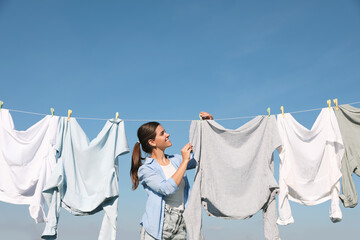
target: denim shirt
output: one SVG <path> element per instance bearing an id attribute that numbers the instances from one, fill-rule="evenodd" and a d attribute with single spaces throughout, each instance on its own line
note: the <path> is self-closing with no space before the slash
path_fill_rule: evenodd
<path id="1" fill-rule="evenodd" d="M 165 201 L 165 197 L 174 193 L 179 189 L 172 176 L 167 181 L 161 167 L 155 159 L 150 158 L 146 158 L 144 164 L 139 168 L 138 173 L 139 181 L 143 186 L 148 196 L 145 211 L 140 224 L 145 228 L 146 232 L 156 239 L 161 240 L 164 217 Z M 182 162 L 182 156 L 177 154 L 175 155 L 166 155 L 166 156 L 177 170 Z M 185 182 L 184 201 L 184 205 L 186 206 L 190 190 L 189 182 L 186 173 L 183 178 Z M 192 157 L 186 169 L 192 169 L 196 167 L 196 161 Z"/>

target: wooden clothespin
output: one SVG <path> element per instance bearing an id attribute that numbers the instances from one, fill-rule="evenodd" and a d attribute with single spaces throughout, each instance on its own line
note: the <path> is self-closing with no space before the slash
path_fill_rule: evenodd
<path id="1" fill-rule="evenodd" d="M 334 99 L 333 100 L 333 101 L 336 107 L 336 110 L 339 110 L 338 105 L 338 99 L 336 98 Z"/>
<path id="2" fill-rule="evenodd" d="M 54 115 L 54 108 L 50 108 L 51 114 L 53 117 Z"/>
<path id="3" fill-rule="evenodd" d="M 269 117 L 270 117 L 270 113 L 271 111 L 270 107 L 267 108 L 268 116 Z"/>
<path id="4" fill-rule="evenodd" d="M 330 112 L 331 110 L 331 100 L 329 100 L 331 99 L 327 100 L 327 102 Z"/>
<path id="5" fill-rule="evenodd" d="M 67 121 L 69 122 L 70 121 L 70 117 L 72 113 L 72 110 L 70 108 L 68 111 L 68 116 Z"/>
<path id="6" fill-rule="evenodd" d="M 280 108 L 282 113 L 283 119 L 284 117 L 284 107 L 282 105 L 281 108 Z"/>
<path id="7" fill-rule="evenodd" d="M 119 113 L 117 112 L 116 111 L 115 119 L 118 119 L 119 117 Z"/>
<path id="8" fill-rule="evenodd" d="M 0 101 L 0 112 L 2 108 L 4 102 L 2 101 Z"/>

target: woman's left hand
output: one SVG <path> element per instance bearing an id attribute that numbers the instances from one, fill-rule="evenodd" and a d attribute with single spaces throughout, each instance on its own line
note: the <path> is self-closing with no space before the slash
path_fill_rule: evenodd
<path id="1" fill-rule="evenodd" d="M 200 117 L 204 120 L 213 120 L 213 116 L 210 114 L 206 112 L 200 112 Z"/>

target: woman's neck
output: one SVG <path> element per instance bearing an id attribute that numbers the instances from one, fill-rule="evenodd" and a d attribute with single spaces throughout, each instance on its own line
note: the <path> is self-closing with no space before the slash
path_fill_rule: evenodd
<path id="1" fill-rule="evenodd" d="M 151 158 L 156 159 L 157 162 L 161 165 L 168 165 L 169 161 L 165 155 L 164 151 L 159 149 L 153 149 L 152 153 L 151 154 Z"/>

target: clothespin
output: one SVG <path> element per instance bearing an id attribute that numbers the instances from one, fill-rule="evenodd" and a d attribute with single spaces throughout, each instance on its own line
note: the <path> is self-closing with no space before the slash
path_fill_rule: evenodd
<path id="1" fill-rule="evenodd" d="M 283 119 L 284 117 L 284 107 L 282 105 L 281 108 L 280 108 L 282 113 Z"/>
<path id="2" fill-rule="evenodd" d="M 117 112 L 116 111 L 115 119 L 118 119 L 119 117 L 119 113 Z"/>
<path id="3" fill-rule="evenodd" d="M 72 114 L 72 110 L 70 108 L 68 111 L 68 117 L 67 121 L 69 122 L 71 114 Z"/>
<path id="4" fill-rule="evenodd" d="M 54 115 L 54 108 L 50 108 L 51 114 L 53 117 Z"/>
<path id="5" fill-rule="evenodd" d="M 0 101 L 0 112 L 2 108 L 4 102 L 2 101 Z"/>
<path id="6" fill-rule="evenodd" d="M 270 107 L 267 108 L 268 116 L 269 117 L 270 117 L 270 113 L 271 111 Z"/>
<path id="7" fill-rule="evenodd" d="M 202 120 L 203 120 L 201 116 L 201 114 L 199 114 L 199 119 Z"/>
<path id="8" fill-rule="evenodd" d="M 338 105 L 338 99 L 336 98 L 334 99 L 333 100 L 333 101 L 336 107 L 336 110 L 339 110 Z"/>
<path id="9" fill-rule="evenodd" d="M 327 105 L 328 103 L 329 110 L 331 110 L 331 100 L 329 100 L 331 99 L 327 100 Z"/>

